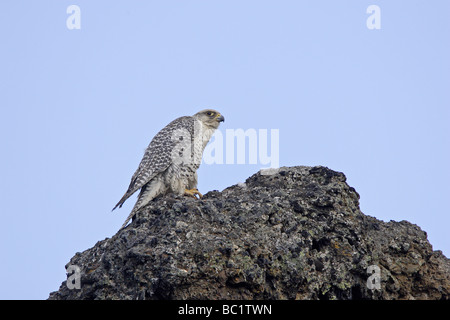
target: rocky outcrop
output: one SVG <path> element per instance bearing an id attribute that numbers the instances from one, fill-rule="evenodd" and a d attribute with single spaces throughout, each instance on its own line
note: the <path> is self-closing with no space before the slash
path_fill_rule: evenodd
<path id="1" fill-rule="evenodd" d="M 176 196 L 167 196 L 156 199 L 137 215 L 129 226 L 119 231 L 112 237 L 99 242 L 93 247 L 74 256 L 66 266 L 77 267 L 80 274 L 68 274 L 71 286 L 64 281 L 59 290 L 50 294 L 50 299 L 450 299 L 450 261 L 439 251 L 433 251 L 426 234 L 417 226 L 406 221 L 396 222 L 384 222 L 363 214 L 359 208 L 359 195 L 346 181 L 344 174 L 322 167 L 283 167 L 272 172 L 259 172 L 242 183 L 230 187 L 221 192 L 211 191 L 200 200 Z M 72 284 L 74 278 L 79 281 L 80 290 Z"/>

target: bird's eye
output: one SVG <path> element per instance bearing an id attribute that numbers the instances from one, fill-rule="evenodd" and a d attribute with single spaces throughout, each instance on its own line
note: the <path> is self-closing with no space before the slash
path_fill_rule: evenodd
<path id="1" fill-rule="evenodd" d="M 213 114 L 213 112 L 207 112 L 208 117 L 209 116 L 212 116 Z"/>

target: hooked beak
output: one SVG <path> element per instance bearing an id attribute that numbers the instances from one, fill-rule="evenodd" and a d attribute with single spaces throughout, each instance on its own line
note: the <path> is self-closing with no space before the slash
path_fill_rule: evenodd
<path id="1" fill-rule="evenodd" d="M 216 119 L 218 122 L 224 122 L 225 121 L 224 117 L 220 114 L 219 114 Z"/>

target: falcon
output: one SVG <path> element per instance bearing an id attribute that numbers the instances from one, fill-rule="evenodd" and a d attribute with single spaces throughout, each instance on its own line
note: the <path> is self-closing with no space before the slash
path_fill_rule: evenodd
<path id="1" fill-rule="evenodd" d="M 122 207 L 123 203 L 140 188 L 138 198 L 131 212 L 120 229 L 125 227 L 130 220 L 141 209 L 158 196 L 170 193 L 202 198 L 202 194 L 197 189 L 198 178 L 197 171 L 200 165 L 204 149 L 214 132 L 225 119 L 217 110 L 207 109 L 198 112 L 192 116 L 183 116 L 174 120 L 156 134 L 149 144 L 139 165 L 132 177 L 128 189 L 120 200 L 112 210 Z"/>

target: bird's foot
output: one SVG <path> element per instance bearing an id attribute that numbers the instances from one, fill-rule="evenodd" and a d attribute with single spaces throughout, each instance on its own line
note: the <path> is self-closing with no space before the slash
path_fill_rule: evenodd
<path id="1" fill-rule="evenodd" d="M 194 189 L 185 189 L 184 195 L 192 197 L 197 199 L 196 195 L 198 195 L 198 196 L 200 200 L 203 196 L 198 190 L 197 188 L 192 188 Z"/>

